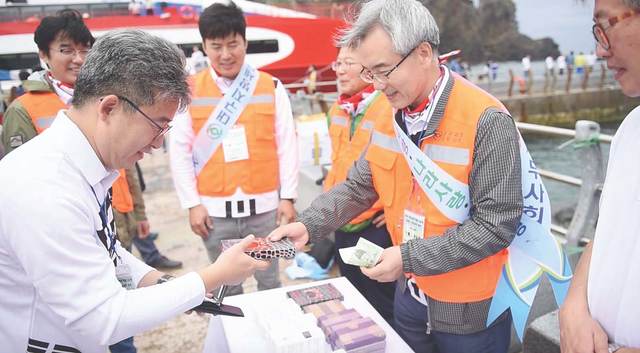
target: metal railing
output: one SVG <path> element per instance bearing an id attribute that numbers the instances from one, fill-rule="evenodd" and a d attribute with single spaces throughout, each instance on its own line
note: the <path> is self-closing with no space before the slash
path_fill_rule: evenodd
<path id="1" fill-rule="evenodd" d="M 568 228 L 557 225 L 552 225 L 552 231 L 565 235 L 566 243 L 571 246 L 576 246 L 583 240 L 593 238 L 597 221 L 599 200 L 605 175 L 605 165 L 600 143 L 611 143 L 613 136 L 600 134 L 600 125 L 596 122 L 585 120 L 580 120 L 576 122 L 574 130 L 518 122 L 516 125 L 521 132 L 535 133 L 553 136 L 570 137 L 573 144 L 583 165 L 581 179 L 546 170 L 540 170 L 540 176 L 569 185 L 580 187 L 578 201 L 570 224 Z"/>
<path id="2" fill-rule="evenodd" d="M 553 232 L 563 236 L 560 240 L 571 246 L 576 246 L 593 238 L 598 216 L 598 207 L 606 170 L 605 163 L 601 148 L 601 143 L 611 143 L 613 136 L 600 134 L 600 126 L 596 121 L 580 120 L 575 123 L 575 129 L 569 129 L 519 122 L 515 123 L 521 133 L 532 133 L 549 136 L 567 137 L 571 140 L 562 145 L 572 144 L 578 153 L 578 157 L 583 165 L 581 179 L 553 171 L 539 169 L 539 174 L 548 179 L 579 188 L 578 201 L 572 218 L 568 228 L 557 224 L 552 224 L 550 228 Z M 314 95 L 293 95 L 292 100 L 294 107 L 299 107 L 298 113 L 309 114 L 315 103 L 319 105 L 322 111 L 326 113 L 335 100 L 336 95 L 316 94 Z"/>

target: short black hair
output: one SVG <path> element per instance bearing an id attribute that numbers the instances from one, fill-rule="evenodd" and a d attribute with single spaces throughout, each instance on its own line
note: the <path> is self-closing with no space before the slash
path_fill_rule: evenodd
<path id="1" fill-rule="evenodd" d="M 19 79 L 22 81 L 27 80 L 30 75 L 30 72 L 26 70 L 20 70 L 19 73 Z"/>
<path id="2" fill-rule="evenodd" d="M 34 34 L 34 40 L 37 45 L 39 50 L 44 52 L 48 57 L 51 43 L 60 35 L 71 40 L 75 43 L 91 47 L 95 41 L 95 39 L 85 24 L 79 11 L 70 9 L 64 9 L 59 11 L 53 16 L 47 16 L 42 19 Z"/>
<path id="3" fill-rule="evenodd" d="M 230 35 L 236 34 L 240 34 L 246 42 L 246 21 L 242 10 L 231 0 L 228 5 L 220 3 L 215 3 L 205 9 L 200 16 L 199 21 L 199 30 L 203 41 L 206 39 L 213 39 L 224 38 Z"/>

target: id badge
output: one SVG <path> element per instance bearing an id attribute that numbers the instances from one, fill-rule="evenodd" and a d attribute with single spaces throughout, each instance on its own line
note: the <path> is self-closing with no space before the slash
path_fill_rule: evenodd
<path id="1" fill-rule="evenodd" d="M 410 240 L 423 238 L 425 223 L 425 216 L 411 211 L 407 209 L 404 210 L 403 225 L 403 244 Z"/>
<path id="2" fill-rule="evenodd" d="M 236 161 L 245 160 L 249 158 L 248 146 L 247 142 L 246 133 L 244 126 L 238 125 L 230 129 L 225 137 L 222 142 L 225 162 L 232 162 Z"/>
<path id="3" fill-rule="evenodd" d="M 122 287 L 128 290 L 135 289 L 131 272 L 130 267 L 123 263 L 121 263 L 116 266 L 116 276 Z"/>

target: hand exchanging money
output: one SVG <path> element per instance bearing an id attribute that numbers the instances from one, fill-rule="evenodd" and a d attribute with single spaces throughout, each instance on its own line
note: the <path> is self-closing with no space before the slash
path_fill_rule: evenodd
<path id="1" fill-rule="evenodd" d="M 360 238 L 355 246 L 353 247 L 338 249 L 343 262 L 352 265 L 362 267 L 374 267 L 378 262 L 384 249 L 381 247 L 363 238 Z"/>

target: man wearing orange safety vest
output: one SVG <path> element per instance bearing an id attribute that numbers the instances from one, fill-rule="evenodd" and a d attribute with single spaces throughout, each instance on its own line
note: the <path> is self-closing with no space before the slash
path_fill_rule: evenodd
<path id="1" fill-rule="evenodd" d="M 489 310 L 510 245 L 514 238 L 523 210 L 521 166 L 518 132 L 513 121 L 498 100 L 438 63 L 439 29 L 428 9 L 417 0 L 373 0 L 364 4 L 356 20 L 341 34 L 340 45 L 355 48 L 357 62 L 362 65 L 361 77 L 383 93 L 396 111 L 395 117 L 376 123 L 368 150 L 350 169 L 347 179 L 319 197 L 299 217 L 300 221 L 279 228 L 269 236 L 272 241 L 287 235 L 298 247 L 323 236 L 352 219 L 379 200 L 383 204 L 387 227 L 394 245 L 385 249 L 377 265 L 360 270 L 370 278 L 382 282 L 397 281 L 394 302 L 395 329 L 415 352 L 481 352 L 506 353 L 510 344 L 511 316 L 507 309 L 488 325 Z"/>
<path id="2" fill-rule="evenodd" d="M 297 195 L 298 162 L 297 147 L 290 102 L 281 82 L 268 74 L 257 70 L 245 62 L 247 46 L 246 35 L 246 23 L 242 10 L 232 2 L 228 4 L 215 3 L 204 10 L 199 18 L 199 28 L 203 41 L 203 48 L 212 66 L 192 77 L 192 102 L 188 111 L 176 116 L 170 138 L 170 153 L 172 173 L 181 206 L 188 209 L 191 228 L 203 241 L 212 262 L 219 257 L 221 239 L 239 239 L 250 233 L 263 237 L 273 230 L 278 222 L 291 222 L 295 217 L 293 202 Z M 280 287 L 278 261 L 273 261 L 268 270 L 254 273 L 260 290 Z M 227 294 L 242 293 L 242 285 L 227 288 Z"/>
<path id="3" fill-rule="evenodd" d="M 391 106 L 383 94 L 360 78 L 359 73 L 362 68 L 355 60 L 353 50 L 344 46 L 339 51 L 336 61 L 331 65 L 337 76 L 337 86 L 340 96 L 329 112 L 329 132 L 332 143 L 332 164 L 324 182 L 325 191 L 344 181 L 350 168 L 366 149 L 370 142 L 374 127 L 378 121 L 389 120 L 393 114 Z M 365 276 L 357 267 L 345 264 L 340 254 L 339 249 L 355 246 L 361 237 L 385 249 L 393 244 L 385 225 L 385 219 L 382 202 L 376 202 L 371 208 L 365 211 L 335 232 L 335 254 L 341 275 L 345 276 L 389 323 L 393 326 L 393 298 L 395 287 L 393 283 L 380 283 Z"/>

